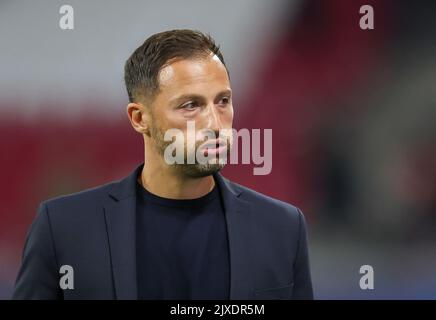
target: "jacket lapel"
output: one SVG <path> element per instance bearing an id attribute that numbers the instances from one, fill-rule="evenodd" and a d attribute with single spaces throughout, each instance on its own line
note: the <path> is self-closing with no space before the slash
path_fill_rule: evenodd
<path id="1" fill-rule="evenodd" d="M 230 300 L 252 299 L 253 286 L 253 280 L 250 272 L 252 264 L 251 261 L 251 249 L 253 245 L 251 231 L 251 216 L 250 203 L 239 198 L 242 191 L 237 185 L 230 182 L 219 174 L 216 174 L 215 177 L 220 189 L 223 200 L 226 218 L 229 247 L 230 265 Z"/>
<path id="2" fill-rule="evenodd" d="M 137 299 L 136 249 L 136 179 L 143 165 L 135 169 L 133 173 L 124 179 L 115 184 L 109 193 L 110 199 L 104 206 L 112 267 L 115 295 L 115 299 Z"/>

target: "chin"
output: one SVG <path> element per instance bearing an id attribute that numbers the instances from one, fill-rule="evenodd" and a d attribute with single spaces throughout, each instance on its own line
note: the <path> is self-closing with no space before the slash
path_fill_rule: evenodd
<path id="1" fill-rule="evenodd" d="M 188 176 L 192 178 L 200 178 L 212 175 L 220 171 L 225 165 L 226 164 L 195 164 L 193 165 L 183 165 L 182 168 L 183 173 Z"/>

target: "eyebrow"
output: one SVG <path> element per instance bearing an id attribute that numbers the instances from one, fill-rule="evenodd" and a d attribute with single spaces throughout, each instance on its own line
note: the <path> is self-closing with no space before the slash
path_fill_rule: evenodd
<path id="1" fill-rule="evenodd" d="M 204 99 L 204 96 L 196 94 L 183 94 L 175 98 L 170 101 L 170 104 L 177 104 L 183 101 L 188 100 L 199 100 Z M 225 89 L 227 90 L 220 91 L 220 92 L 216 94 L 215 99 L 219 97 L 227 95 L 231 96 L 232 92 L 231 89 Z"/>

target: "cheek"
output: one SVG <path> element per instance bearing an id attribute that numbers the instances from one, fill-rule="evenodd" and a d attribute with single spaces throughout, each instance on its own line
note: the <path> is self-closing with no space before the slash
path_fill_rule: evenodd
<path id="1" fill-rule="evenodd" d="M 172 129 L 178 129 L 182 131 L 186 131 L 186 119 L 182 117 L 176 112 L 168 112 L 162 114 L 159 122 L 163 130 Z"/>
<path id="2" fill-rule="evenodd" d="M 232 127 L 234 112 L 233 107 L 231 106 L 224 112 L 223 117 L 223 124 L 227 127 Z"/>

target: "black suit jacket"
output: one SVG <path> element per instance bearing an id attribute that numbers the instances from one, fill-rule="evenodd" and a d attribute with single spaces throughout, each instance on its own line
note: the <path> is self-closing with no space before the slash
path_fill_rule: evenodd
<path id="1" fill-rule="evenodd" d="M 124 179 L 74 194 L 56 198 L 41 203 L 36 217 L 28 233 L 24 249 L 22 263 L 16 282 L 13 299 L 137 299 L 136 262 L 136 184 L 143 165 L 140 165 L 134 172 Z M 230 299 L 312 299 L 313 295 L 309 266 L 305 221 L 303 215 L 299 209 L 291 205 L 271 198 L 229 181 L 217 173 L 215 178 L 222 194 L 228 231 L 230 263 Z M 63 274 L 59 272 L 62 265 L 70 265 L 74 271 L 74 289 L 61 289 L 59 283 L 60 278 Z"/>

